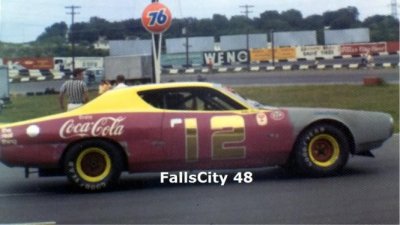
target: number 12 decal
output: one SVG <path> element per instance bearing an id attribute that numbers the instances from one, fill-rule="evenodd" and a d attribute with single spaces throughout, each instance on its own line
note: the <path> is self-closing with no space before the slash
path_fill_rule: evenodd
<path id="1" fill-rule="evenodd" d="M 210 125 L 212 133 L 211 136 L 211 158 L 214 160 L 237 159 L 245 158 L 246 154 L 246 147 L 240 144 L 246 139 L 245 130 L 245 122 L 242 116 L 233 115 L 231 116 L 216 116 L 211 118 Z M 185 155 L 186 161 L 193 162 L 197 161 L 199 158 L 199 143 L 197 119 L 193 118 L 184 119 L 185 133 Z"/>

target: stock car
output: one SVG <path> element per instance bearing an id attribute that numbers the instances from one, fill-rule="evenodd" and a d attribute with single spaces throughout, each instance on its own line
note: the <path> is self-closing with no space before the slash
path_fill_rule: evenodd
<path id="1" fill-rule="evenodd" d="M 38 170 L 40 176 L 64 175 L 75 186 L 84 190 L 93 191 L 104 190 L 116 185 L 121 173 L 127 171 L 131 173 L 148 172 L 226 169 L 280 166 L 301 175 L 320 176 L 334 175 L 340 172 L 347 162 L 350 155 L 372 156 L 371 150 L 378 147 L 393 134 L 393 118 L 387 113 L 319 108 L 279 108 L 267 106 L 245 98 L 230 89 L 218 84 L 202 82 L 177 82 L 172 83 L 139 85 L 118 90 L 109 91 L 77 109 L 71 111 L 25 121 L 0 125 L 0 161 L 9 167 L 24 167 L 27 175 L 33 170 Z"/>

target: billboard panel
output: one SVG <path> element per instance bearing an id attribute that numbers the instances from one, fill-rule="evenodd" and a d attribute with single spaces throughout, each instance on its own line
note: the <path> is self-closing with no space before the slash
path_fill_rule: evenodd
<path id="1" fill-rule="evenodd" d="M 317 57 L 328 58 L 334 58 L 332 57 L 341 55 L 340 50 L 340 45 L 331 45 L 321 46 L 317 45 L 315 46 L 300 46 L 296 48 L 296 54 L 297 58 L 302 58 L 313 59 Z"/>
<path id="2" fill-rule="evenodd" d="M 189 48 L 189 52 L 194 52 L 213 51 L 214 49 L 214 37 L 210 36 L 208 37 L 189 37 L 188 40 Z M 186 52 L 186 38 L 174 38 L 170 39 L 166 39 L 166 46 L 167 54 L 179 53 L 183 53 Z"/>
<path id="3" fill-rule="evenodd" d="M 9 66 L 9 68 L 12 68 L 23 69 L 21 68 L 30 69 L 36 70 L 41 69 L 46 70 L 53 69 L 54 65 L 53 60 L 53 58 L 49 57 L 37 57 L 39 58 L 31 57 L 24 57 L 20 58 L 3 58 L 3 63 Z"/>
<path id="4" fill-rule="evenodd" d="M 337 44 L 358 43 L 366 42 L 370 42 L 370 37 L 369 28 L 358 28 L 354 29 L 333 30 L 326 30 L 324 31 L 325 43 L 326 45 Z"/>
<path id="5" fill-rule="evenodd" d="M 0 66 L 0 99 L 4 98 L 8 98 L 9 96 L 9 84 L 8 71 L 7 67 L 3 66 Z"/>
<path id="6" fill-rule="evenodd" d="M 369 53 L 374 54 L 372 53 L 386 52 L 387 50 L 386 46 L 386 42 L 381 42 L 377 43 L 369 43 L 357 44 L 353 44 L 341 45 L 341 55 L 359 55 Z"/>
<path id="7" fill-rule="evenodd" d="M 400 42 L 398 41 L 389 41 L 391 42 L 387 42 L 387 51 L 390 53 L 398 52 L 399 50 L 399 46 Z"/>
<path id="8" fill-rule="evenodd" d="M 221 50 L 235 50 L 246 49 L 247 47 L 247 35 L 245 34 L 241 34 L 239 35 L 229 35 L 221 36 L 220 39 L 220 44 Z M 264 48 L 266 47 L 268 43 L 267 34 L 249 34 L 248 38 L 249 40 L 249 48 Z"/>
<path id="9" fill-rule="evenodd" d="M 311 45 L 315 45 L 317 44 L 316 31 L 295 31 L 293 32 L 275 32 L 273 33 L 274 41 L 274 45 L 277 46 L 300 46 Z"/>
<path id="10" fill-rule="evenodd" d="M 245 49 L 247 48 L 246 39 L 246 35 L 225 35 L 220 37 L 220 46 L 221 50 L 225 51 L 228 50 L 236 50 Z"/>
<path id="11" fill-rule="evenodd" d="M 264 48 L 265 49 L 251 49 L 250 53 L 250 57 L 251 61 L 256 62 L 269 61 L 273 60 L 272 49 L 268 49 Z M 283 60 L 292 59 L 296 58 L 296 49 L 294 48 L 288 47 L 284 47 L 282 48 L 275 48 L 274 51 L 274 56 L 275 60 Z"/>
<path id="12" fill-rule="evenodd" d="M 151 40 L 111 40 L 110 42 L 109 40 L 110 50 L 110 56 L 116 56 L 137 55 L 151 55 L 151 50 L 152 52 L 151 45 L 152 47 Z"/>

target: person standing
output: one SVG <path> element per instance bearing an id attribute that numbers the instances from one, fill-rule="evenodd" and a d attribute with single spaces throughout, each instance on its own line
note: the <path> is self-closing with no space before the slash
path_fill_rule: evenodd
<path id="1" fill-rule="evenodd" d="M 100 95 L 111 89 L 112 86 L 111 86 L 110 82 L 106 80 L 102 80 L 99 86 L 98 95 Z"/>
<path id="2" fill-rule="evenodd" d="M 67 111 L 77 108 L 81 106 L 89 100 L 88 93 L 88 89 L 84 81 L 83 80 L 83 75 L 84 69 L 75 69 L 73 72 L 73 79 L 68 81 L 64 82 L 60 89 L 59 101 L 61 109 L 65 112 L 65 107 L 64 100 L 65 96 L 68 98 Z"/>
<path id="3" fill-rule="evenodd" d="M 125 83 L 125 76 L 121 74 L 119 75 L 117 75 L 116 80 L 116 86 L 112 89 L 118 89 L 128 87 Z"/>

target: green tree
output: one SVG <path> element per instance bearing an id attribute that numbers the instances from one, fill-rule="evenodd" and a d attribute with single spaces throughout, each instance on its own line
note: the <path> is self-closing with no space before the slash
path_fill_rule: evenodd
<path id="1" fill-rule="evenodd" d="M 55 23 L 49 27 L 45 28 L 45 31 L 37 37 L 37 42 L 46 42 L 65 43 L 66 41 L 66 37 L 68 29 L 67 24 L 64 22 L 58 22 L 60 23 Z"/>
<path id="2" fill-rule="evenodd" d="M 334 11 L 328 11 L 324 13 L 323 12 L 323 16 L 324 26 L 328 26 L 332 29 L 346 29 L 351 28 L 360 27 L 361 23 L 358 19 L 359 13 L 357 8 L 355 7 L 349 6 L 345 8 L 344 8 Z"/>
<path id="3" fill-rule="evenodd" d="M 286 21 L 291 27 L 292 29 L 297 30 L 301 29 L 303 25 L 303 17 L 301 12 L 297 10 L 293 9 L 291 9 L 281 13 L 281 16 L 282 20 Z"/>
<path id="4" fill-rule="evenodd" d="M 370 27 L 370 31 L 371 41 L 375 42 L 380 41 L 398 41 L 399 39 L 399 20 L 398 20 L 391 16 L 376 15 L 371 17 L 366 18 L 362 24 L 366 27 Z"/>

